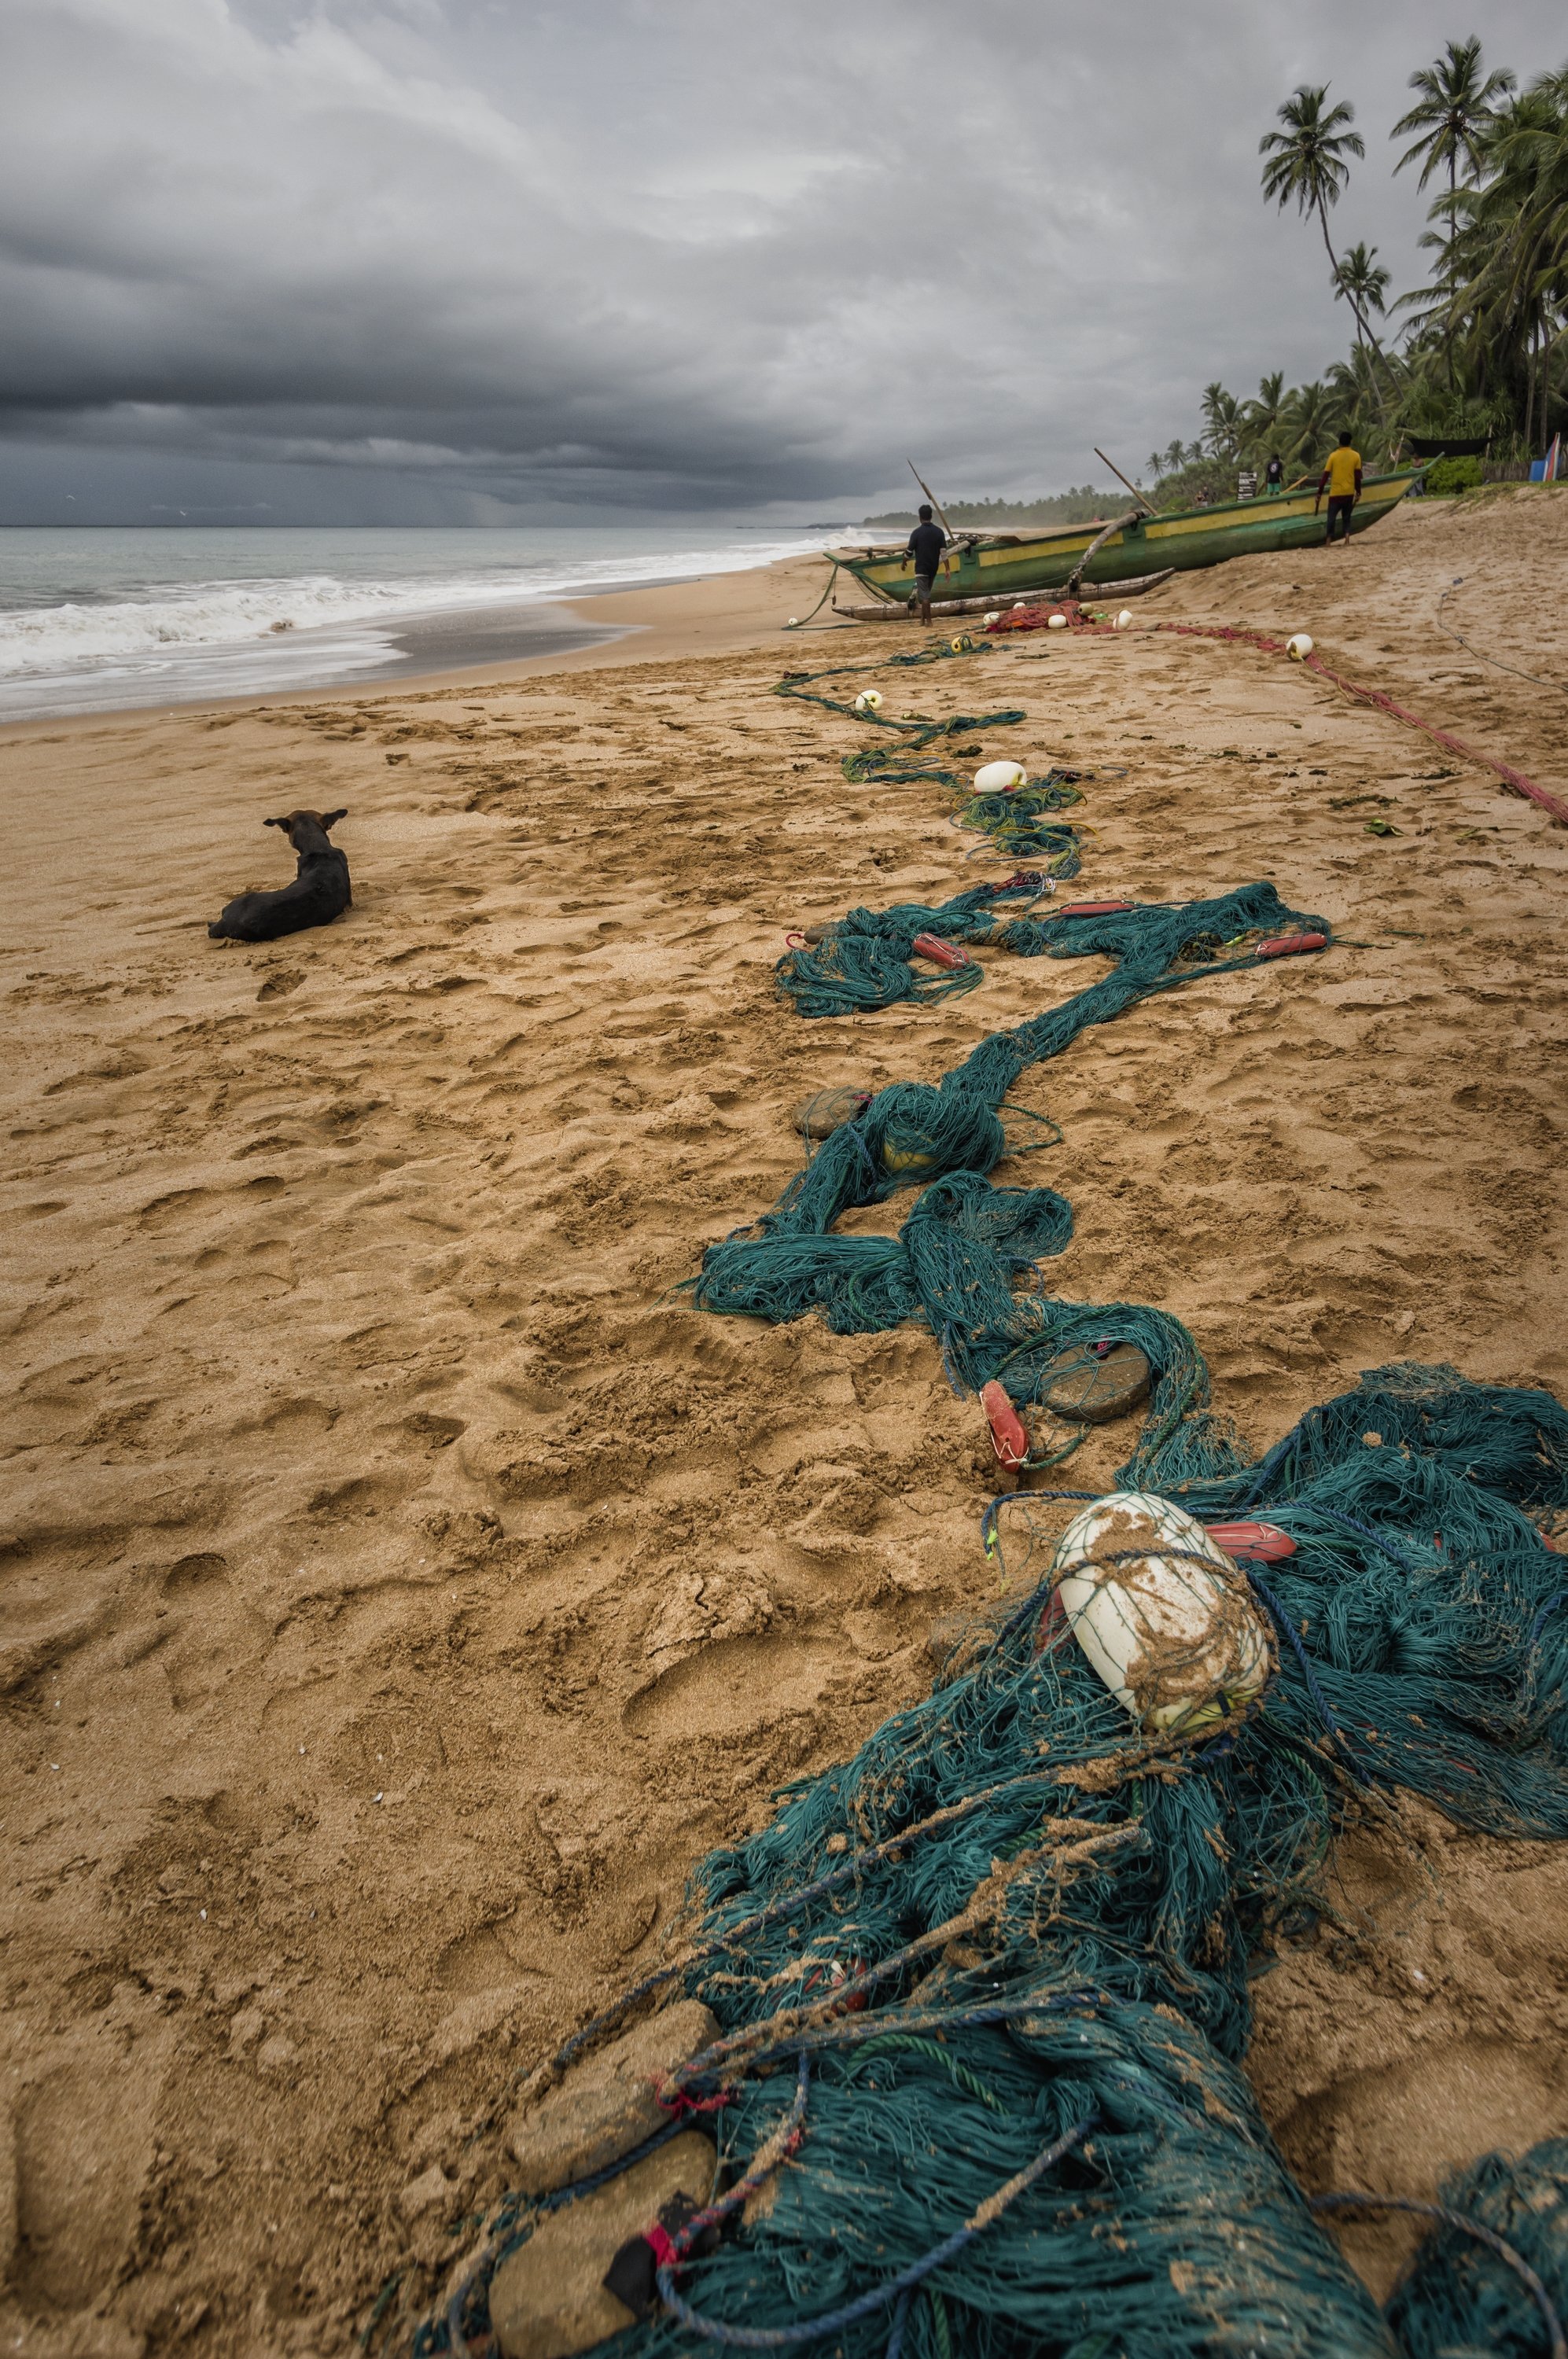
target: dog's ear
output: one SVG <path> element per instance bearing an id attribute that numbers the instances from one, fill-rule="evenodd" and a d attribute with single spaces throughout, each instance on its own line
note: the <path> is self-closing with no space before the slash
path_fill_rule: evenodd
<path id="1" fill-rule="evenodd" d="M 321 823 L 324 832 L 330 832 L 336 822 L 347 816 L 346 807 L 332 811 L 321 814 Z"/>
<path id="2" fill-rule="evenodd" d="M 287 831 L 289 824 L 289 820 L 284 817 L 270 817 L 264 820 L 263 825 L 267 827 L 277 827 Z"/>

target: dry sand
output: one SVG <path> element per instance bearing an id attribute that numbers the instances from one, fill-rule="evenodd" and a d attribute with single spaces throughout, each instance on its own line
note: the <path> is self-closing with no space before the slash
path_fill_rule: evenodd
<path id="1" fill-rule="evenodd" d="M 696 1856 L 766 1812 L 770 1786 L 833 1759 L 927 1681 L 932 1621 L 988 1594 L 975 1518 L 992 1481 L 975 1405 L 954 1399 L 922 1333 L 850 1340 L 697 1316 L 670 1293 L 707 1242 L 770 1204 L 799 1160 L 789 1110 L 823 1082 L 937 1076 L 984 1034 L 1082 987 L 1086 968 L 993 956 L 980 991 L 942 1006 L 810 1026 L 774 997 L 770 970 L 789 925 L 975 880 L 938 788 L 849 788 L 849 723 L 766 693 L 781 669 L 910 644 L 904 628 L 780 638 L 815 566 L 583 604 L 652 630 L 532 674 L 13 729 L 0 742 L 13 859 L 3 981 L 9 1017 L 4 2137 L 5 2346 L 54 2354 L 345 2351 L 387 2274 L 413 2257 L 390 2316 L 420 2301 L 506 2165 L 499 2130 L 472 2136 L 523 2071 L 607 1990 L 647 1969 Z M 1139 631 L 1118 641 L 1033 639 L 889 686 L 894 708 L 1028 707 L 985 750 L 1127 768 L 1087 790 L 1098 842 L 1079 889 L 1174 897 L 1270 875 L 1288 902 L 1331 914 L 1353 945 L 1150 1003 L 1082 1039 L 1034 1085 L 1067 1136 L 1040 1169 L 1074 1201 L 1078 1239 L 1050 1276 L 1070 1296 L 1147 1299 L 1191 1322 L 1227 1408 L 1258 1445 L 1368 1364 L 1410 1353 L 1485 1377 L 1568 1386 L 1561 1305 L 1564 832 L 1488 779 L 1279 660 Z M 1405 1841 L 1354 1839 L 1332 1922 L 1261 1982 L 1254 2078 L 1307 2182 L 1430 2191 L 1443 2167 L 1568 2126 L 1568 1856 L 1465 1836 L 1415 1810 Z M 1568 495 L 1408 509 L 1343 554 L 1255 560 L 1172 584 L 1138 612 L 1311 629 L 1329 657 L 1565 791 L 1563 691 L 1493 669 L 1434 633 L 1435 606 L 1501 661 L 1568 680 Z M 343 802 L 356 903 L 334 928 L 256 950 L 206 940 L 223 898 L 286 873 L 265 814 Z M 1353 2247 L 1380 2286 L 1399 2238 L 1362 2230 Z M 1089 1482 L 1126 1450 L 1126 1428 L 1095 1443 Z"/>

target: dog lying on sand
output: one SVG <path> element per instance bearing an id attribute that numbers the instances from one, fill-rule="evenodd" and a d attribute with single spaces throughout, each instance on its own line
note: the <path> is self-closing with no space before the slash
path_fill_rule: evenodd
<path id="1" fill-rule="evenodd" d="M 285 816 L 267 819 L 262 824 L 285 830 L 299 859 L 296 879 L 278 890 L 243 892 L 229 902 L 208 929 L 211 939 L 259 942 L 332 922 L 352 904 L 352 893 L 346 854 L 329 842 L 329 831 L 347 814 L 343 808 L 326 814 L 299 809 Z"/>

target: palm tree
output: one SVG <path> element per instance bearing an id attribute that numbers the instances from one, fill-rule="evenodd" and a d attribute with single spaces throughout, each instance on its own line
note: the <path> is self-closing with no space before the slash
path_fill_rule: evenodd
<path id="1" fill-rule="evenodd" d="M 1284 429 L 1290 439 L 1290 454 L 1293 462 L 1312 464 L 1328 446 L 1329 437 L 1339 427 L 1338 405 L 1323 383 L 1314 381 L 1292 391 L 1282 419 Z"/>
<path id="2" fill-rule="evenodd" d="M 1216 381 L 1205 387 L 1201 407 L 1205 425 L 1201 440 L 1208 453 L 1224 460 L 1234 460 L 1238 452 L 1241 436 L 1241 408 L 1236 397 L 1229 393 L 1220 382 Z"/>
<path id="3" fill-rule="evenodd" d="M 1335 269 L 1335 299 L 1350 299 L 1356 308 L 1382 315 L 1386 312 L 1386 294 L 1390 282 L 1390 272 L 1376 263 L 1377 249 L 1359 241 L 1341 259 Z M 1358 319 L 1357 343 L 1362 342 Z"/>
<path id="4" fill-rule="evenodd" d="M 1390 137 L 1419 135 L 1393 168 L 1396 172 L 1420 158 L 1422 167 L 1417 186 L 1424 190 L 1434 171 L 1446 169 L 1452 192 L 1463 169 L 1467 181 L 1478 178 L 1482 166 L 1484 139 L 1497 113 L 1497 102 L 1517 87 L 1517 77 L 1510 70 L 1497 70 L 1482 78 L 1482 48 L 1478 37 L 1463 42 L 1448 41 L 1443 57 L 1410 76 L 1409 87 L 1420 93 L 1420 102 L 1395 124 Z"/>
<path id="5" fill-rule="evenodd" d="M 1410 76 L 1409 87 L 1419 93 L 1418 103 L 1394 125 L 1390 137 L 1417 135 L 1394 167 L 1395 172 L 1420 159 L 1421 166 L 1418 186 L 1424 190 L 1434 172 L 1446 169 L 1451 201 L 1456 190 L 1461 171 L 1471 183 L 1480 177 L 1486 135 L 1497 118 L 1498 102 L 1517 86 L 1517 77 L 1508 69 L 1483 75 L 1481 41 L 1473 36 L 1464 42 L 1448 41 L 1442 58 Z M 1455 223 L 1452 202 L 1445 273 L 1450 293 L 1454 290 Z M 1453 381 L 1452 336 L 1446 341 L 1451 385 Z"/>
<path id="6" fill-rule="evenodd" d="M 1246 447 L 1248 457 L 1265 463 L 1279 440 L 1281 415 L 1285 404 L 1284 372 L 1278 371 L 1260 378 L 1258 396 L 1244 404 L 1242 415 Z"/>
<path id="7" fill-rule="evenodd" d="M 1302 84 L 1277 112 L 1284 129 L 1269 133 L 1260 140 L 1258 153 L 1269 158 L 1261 176 L 1264 195 L 1282 207 L 1294 199 L 1303 215 L 1317 214 L 1333 269 L 1338 267 L 1328 233 L 1325 207 L 1336 203 L 1349 179 L 1345 156 L 1365 157 L 1364 141 L 1352 128 L 1355 109 L 1346 102 L 1326 109 L 1327 87 Z"/>
<path id="8" fill-rule="evenodd" d="M 1337 202 L 1349 179 L 1346 156 L 1365 157 L 1364 141 L 1352 128 L 1355 109 L 1346 102 L 1327 107 L 1327 87 L 1301 84 L 1278 112 L 1283 129 L 1264 135 L 1258 151 L 1268 158 L 1262 173 L 1263 194 L 1282 208 L 1294 200 L 1301 215 L 1317 217 L 1335 284 L 1339 284 L 1339 264 L 1328 232 L 1327 209 Z M 1381 361 L 1385 357 L 1354 292 L 1344 290 L 1362 332 Z"/>

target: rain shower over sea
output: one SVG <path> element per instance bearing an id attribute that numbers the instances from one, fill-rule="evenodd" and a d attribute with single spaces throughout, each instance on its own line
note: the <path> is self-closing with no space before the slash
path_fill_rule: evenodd
<path id="1" fill-rule="evenodd" d="M 551 600 L 756 567 L 822 546 L 828 535 L 772 526 L 748 529 L 701 518 L 628 526 L 315 529 L 284 527 L 0 528 L 0 721 L 146 706 L 402 678 L 579 647 L 615 635 L 561 610 Z"/>

